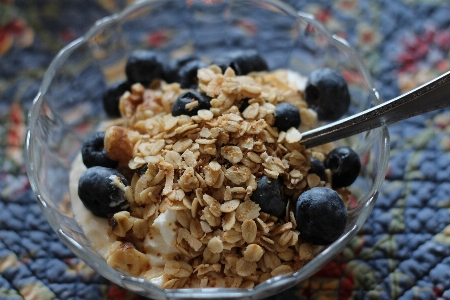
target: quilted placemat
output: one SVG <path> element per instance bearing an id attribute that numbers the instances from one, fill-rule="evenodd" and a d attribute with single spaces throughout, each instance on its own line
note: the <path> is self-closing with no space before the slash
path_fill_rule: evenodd
<path id="1" fill-rule="evenodd" d="M 45 70 L 59 49 L 85 32 L 97 19 L 119 11 L 132 1 L 118 0 L 15 0 L 0 0 L 0 299 L 141 299 L 141 297 L 112 284 L 88 267 L 61 243 L 41 213 L 30 187 L 24 167 L 23 148 L 27 112 L 37 91 Z M 297 286 L 269 299 L 450 299 L 450 109 L 443 109 L 400 122 L 389 127 L 391 138 L 391 156 L 387 176 L 374 209 L 364 227 L 339 256 L 312 277 Z M 322 0 L 317 2 L 286 0 L 295 7 L 316 16 L 332 32 L 347 39 L 365 60 L 383 99 L 388 100 L 450 70 L 450 5 L 448 1 L 432 0 Z M 148 43 L 157 43 L 160 37 L 150 33 Z"/>

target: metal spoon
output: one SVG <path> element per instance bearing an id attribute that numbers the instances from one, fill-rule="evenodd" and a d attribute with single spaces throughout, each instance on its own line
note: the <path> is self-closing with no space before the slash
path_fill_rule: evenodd
<path id="1" fill-rule="evenodd" d="M 306 132 L 302 134 L 302 138 L 300 142 L 308 148 L 330 142 L 385 125 L 441 108 L 445 107 L 450 105 L 450 71 L 442 75 L 409 92 L 391 100 L 346 118 Z"/>

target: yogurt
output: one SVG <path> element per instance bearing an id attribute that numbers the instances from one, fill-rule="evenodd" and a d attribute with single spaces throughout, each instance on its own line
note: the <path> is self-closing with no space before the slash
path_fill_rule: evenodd
<path id="1" fill-rule="evenodd" d="M 114 242 L 118 241 L 118 237 L 112 232 L 107 219 L 96 216 L 89 210 L 84 205 L 78 195 L 78 180 L 86 169 L 82 161 L 81 155 L 78 155 L 76 159 L 74 160 L 70 174 L 70 194 L 73 213 L 76 221 L 93 247 L 104 257 L 110 247 Z M 159 215 L 154 221 L 153 225 L 144 240 L 144 247 L 146 251 L 146 255 L 149 259 L 151 267 L 164 267 L 165 261 L 179 253 L 175 246 L 176 236 L 176 214 L 172 211 L 168 210 Z M 158 276 L 150 279 L 152 283 L 161 286 L 162 282 L 162 276 Z"/>

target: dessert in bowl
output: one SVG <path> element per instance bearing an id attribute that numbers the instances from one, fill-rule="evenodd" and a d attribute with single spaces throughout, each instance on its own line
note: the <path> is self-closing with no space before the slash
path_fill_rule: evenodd
<path id="1" fill-rule="evenodd" d="M 363 110 L 381 102 L 361 61 L 345 41 L 331 35 L 311 16 L 298 12 L 276 1 L 205 2 L 143 1 L 130 7 L 123 12 L 100 21 L 84 36 L 64 48 L 51 64 L 30 112 L 30 126 L 27 138 L 27 166 L 31 183 L 43 212 L 58 235 L 84 261 L 108 279 L 139 294 L 155 298 L 261 298 L 287 288 L 310 276 L 342 250 L 361 227 L 373 207 L 386 171 L 389 153 L 387 129 L 383 127 L 336 142 L 331 147 L 340 149 L 349 146 L 359 158 L 361 165 L 357 179 L 341 192 L 348 214 L 343 231 L 320 246 L 309 246 L 307 234 L 299 232 L 298 212 L 283 208 L 297 201 L 298 194 L 279 190 L 285 196 L 282 209 L 267 208 L 265 194 L 272 192 L 257 193 L 259 186 L 275 184 L 277 176 L 283 174 L 282 187 L 288 182 L 287 172 L 275 168 L 277 147 L 284 147 L 281 159 L 289 152 L 303 151 L 307 167 L 301 175 L 307 181 L 311 157 L 316 156 L 323 162 L 331 149 L 326 147 L 308 150 L 301 148 L 301 132 L 329 121 L 318 108 L 314 114 L 304 103 L 297 105 L 304 121 L 318 117 L 319 121 L 284 127 L 286 122 L 277 120 L 277 105 L 289 102 L 276 93 L 274 97 L 264 85 L 279 81 L 302 97 L 307 80 L 312 81 L 316 70 L 331 68 L 347 80 L 350 101 L 347 108 L 337 117 L 343 117 Z M 147 182 L 159 178 L 163 183 L 154 194 L 160 201 L 157 216 L 147 219 L 132 209 L 130 214 L 126 204 L 117 211 L 107 212 L 103 222 L 89 216 L 91 231 L 87 230 L 71 202 L 77 195 L 69 186 L 78 185 L 78 180 L 70 180 L 75 166 L 82 165 L 80 152 L 86 142 L 98 131 L 106 131 L 104 141 L 109 155 L 120 161 L 120 155 L 115 157 L 107 145 L 118 130 L 129 129 L 130 119 L 143 145 L 148 142 L 151 146 L 141 147 L 141 156 L 126 156 L 119 164 L 134 172 L 127 175 L 129 182 L 119 180 L 125 189 L 129 186 L 134 189 L 134 198 L 126 199 L 132 207 L 136 201 L 136 187 L 140 178 L 148 176 Z M 117 83 L 131 78 L 126 69 L 137 50 L 154 52 L 163 62 L 173 62 L 186 55 L 194 55 L 204 65 L 196 70 L 197 86 L 184 86 L 165 77 L 152 82 L 134 82 L 122 96 L 118 110 L 124 118 L 112 121 L 110 112 L 105 112 L 102 99 Z M 190 261 L 186 257 L 199 255 L 181 247 L 175 248 L 182 253 L 167 266 L 142 270 L 126 269 L 120 263 L 117 249 L 140 250 L 139 242 L 128 234 L 149 220 L 160 234 L 163 225 L 178 224 L 172 228 L 177 236 L 184 235 L 178 246 L 190 246 L 207 261 Z M 216 269 L 205 270 L 218 262 L 213 256 L 224 251 L 231 251 L 234 246 L 236 256 L 230 255 L 230 264 L 243 266 L 239 279 L 231 282 L 224 270 L 226 266 L 219 266 L 225 277 L 213 284 L 200 280 L 182 280 L 168 276 L 182 271 L 199 273 L 220 272 Z M 252 127 L 265 129 L 266 143 L 274 145 L 276 149 L 247 151 L 251 142 L 238 139 L 228 145 L 214 128 L 233 131 L 233 124 L 250 124 L 259 120 L 266 122 Z M 266 69 L 243 72 L 238 63 L 223 66 L 221 59 L 236 50 L 257 52 L 267 65 Z M 213 80 L 224 77 L 239 81 L 241 88 L 229 105 L 220 100 L 221 89 L 207 88 Z M 144 103 L 146 95 L 161 93 L 158 104 L 163 108 L 152 107 L 150 113 L 141 119 L 136 118 L 134 107 L 128 116 L 124 103 Z M 205 182 L 205 187 L 217 184 L 217 190 L 200 189 L 201 183 L 186 181 L 191 173 L 200 181 L 206 178 L 205 170 L 212 174 L 217 171 L 227 179 Z M 248 173 L 236 167 L 246 164 L 246 170 L 262 158 L 266 160 L 265 168 Z M 158 115 L 165 123 L 163 132 L 147 133 Z M 218 216 L 230 216 L 236 210 L 250 212 L 251 218 L 235 212 L 235 223 L 222 223 Z M 286 241 L 281 248 L 290 243 L 290 251 L 270 250 L 270 245 L 278 244 L 283 233 Z M 307 190 L 313 190 L 311 186 L 333 187 L 333 180 L 320 180 L 314 184 L 311 176 Z M 171 140 L 169 136 L 172 132 L 192 134 L 192 140 Z M 256 228 L 259 237 L 241 237 L 244 222 L 246 232 L 259 222 Z M 201 107 L 202 96 L 194 101 L 195 92 L 207 94 L 210 107 Z M 183 94 L 188 92 L 190 101 L 174 106 Z M 167 273 L 166 282 L 156 282 L 161 269 Z M 135 236 L 146 239 L 149 229 L 145 228 L 143 233 L 136 229 Z M 155 137 L 165 133 L 164 143 L 157 147 Z M 210 155 L 203 168 L 197 168 L 205 153 Z M 284 267 L 268 266 L 271 256 Z M 188 215 L 181 216 L 187 210 L 200 217 L 192 221 Z M 252 261 L 262 257 L 266 270 Z M 167 199 L 178 204 L 170 208 L 164 207 Z M 202 213 L 192 208 L 196 200 L 201 205 Z M 286 148 L 283 137 L 291 144 L 300 149 Z M 187 229 L 186 217 L 198 234 Z M 243 172 L 246 178 L 244 187 L 239 178 Z M 119 139 L 115 149 L 128 140 Z M 111 229 L 101 230 L 101 222 Z M 149 266 L 158 264 L 149 258 Z M 208 239 L 197 243 L 204 235 Z M 98 243 L 105 240 L 104 248 Z M 164 93 L 174 94 L 164 98 Z"/>

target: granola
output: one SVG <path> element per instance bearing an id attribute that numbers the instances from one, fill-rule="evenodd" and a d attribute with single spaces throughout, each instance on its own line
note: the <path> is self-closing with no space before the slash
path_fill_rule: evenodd
<path id="1" fill-rule="evenodd" d="M 130 209 L 116 213 L 110 219 L 110 234 L 115 238 L 104 255 L 109 265 L 125 273 L 151 280 L 158 278 L 156 282 L 164 288 L 221 287 L 250 288 L 272 277 L 293 273 L 314 257 L 321 247 L 303 241 L 297 230 L 292 201 L 287 204 L 284 216 L 278 218 L 264 212 L 251 198 L 260 176 L 282 179 L 282 194 L 294 200 L 305 190 L 318 186 L 331 187 L 330 176 L 324 181 L 314 174 L 308 174 L 310 157 L 323 159 L 333 146 L 327 145 L 307 150 L 299 142 L 302 137 L 301 131 L 293 127 L 286 131 L 279 131 L 274 125 L 275 104 L 288 101 L 298 107 L 303 121 L 301 129 L 310 129 L 316 124 L 316 116 L 303 99 L 303 94 L 294 82 L 289 81 L 289 71 L 255 72 L 239 77 L 230 67 L 224 72 L 214 65 L 198 70 L 198 90 L 211 98 L 211 109 L 200 109 L 195 116 L 172 116 L 171 108 L 178 96 L 186 91 L 177 83 L 169 84 L 161 80 L 154 80 L 148 88 L 136 82 L 120 99 L 121 123 L 106 129 L 105 149 L 110 157 L 120 162 L 120 167 L 130 177 L 130 187 L 127 193 Z M 158 239 L 164 239 L 168 249 L 158 249 Z M 199 102 L 193 101 L 185 106 L 187 110 L 195 108 Z M 340 190 L 341 197 L 348 197 L 344 189 Z M 249 104 L 245 109 L 241 109 L 245 101 Z"/>

